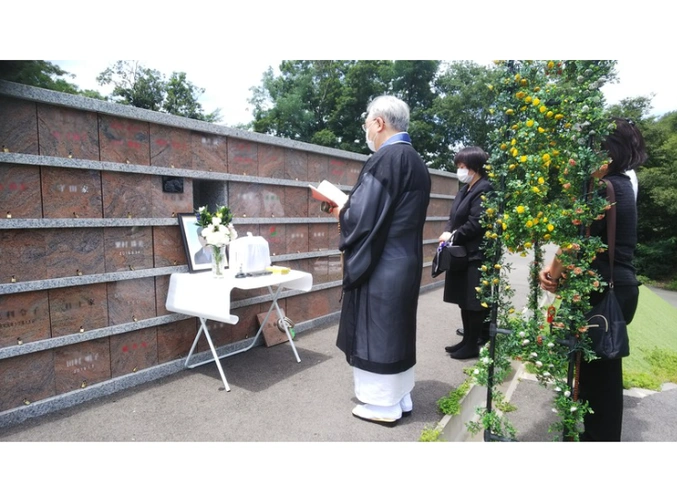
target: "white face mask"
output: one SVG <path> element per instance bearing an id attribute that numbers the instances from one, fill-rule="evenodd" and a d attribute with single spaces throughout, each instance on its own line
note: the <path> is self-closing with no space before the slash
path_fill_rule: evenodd
<path id="1" fill-rule="evenodd" d="M 458 178 L 461 183 L 468 183 L 474 178 L 474 174 L 470 176 L 468 169 L 466 168 L 462 168 L 462 167 L 457 169 L 457 174 Z"/>
<path id="2" fill-rule="evenodd" d="M 369 128 L 371 127 L 371 123 L 370 126 L 366 128 L 365 133 L 366 142 L 368 147 L 372 152 L 376 152 L 374 141 L 369 139 Z M 372 124 L 374 123 L 373 121 Z"/>

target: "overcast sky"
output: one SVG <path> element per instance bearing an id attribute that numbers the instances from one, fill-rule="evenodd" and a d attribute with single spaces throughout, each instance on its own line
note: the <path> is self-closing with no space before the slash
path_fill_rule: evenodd
<path id="1" fill-rule="evenodd" d="M 174 71 L 186 73 L 188 80 L 197 86 L 206 89 L 200 100 L 205 112 L 212 112 L 217 108 L 221 108 L 222 124 L 231 126 L 252 121 L 252 116 L 248 100 L 251 96 L 251 87 L 260 85 L 263 73 L 271 66 L 276 72 L 281 60 L 272 58 L 230 59 L 223 60 L 217 65 L 205 60 L 170 60 L 158 58 L 154 59 L 139 60 L 139 64 L 151 69 L 155 69 L 168 76 Z M 607 84 L 603 89 L 608 103 L 613 104 L 624 98 L 655 94 L 652 101 L 652 114 L 657 115 L 677 110 L 677 93 L 674 89 L 674 83 L 677 79 L 676 66 L 672 65 L 666 68 L 649 58 L 618 59 L 617 68 L 620 81 L 615 84 Z M 76 75 L 71 81 L 83 89 L 98 89 L 105 95 L 110 93 L 110 88 L 100 88 L 95 77 L 116 60 L 92 60 L 52 60 L 63 69 Z"/>

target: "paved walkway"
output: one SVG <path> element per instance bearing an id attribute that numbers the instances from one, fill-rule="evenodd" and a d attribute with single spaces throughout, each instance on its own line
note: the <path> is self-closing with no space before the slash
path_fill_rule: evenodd
<path id="1" fill-rule="evenodd" d="M 444 353 L 443 347 L 456 340 L 454 330 L 461 325 L 458 308 L 442 302 L 442 288 L 421 294 L 419 313 L 418 361 L 416 368 L 417 382 L 413 393 L 414 413 L 391 429 L 361 421 L 351 416 L 351 410 L 356 403 L 352 390 L 352 374 L 341 352 L 335 346 L 337 325 L 298 334 L 296 344 L 302 362 L 297 364 L 287 343 L 268 348 L 263 346 L 223 360 L 224 369 L 232 390 L 225 393 L 215 364 L 209 364 L 48 415 L 29 420 L 17 426 L 0 429 L 0 441 L 62 441 L 239 442 L 243 441 L 282 442 L 417 442 L 424 429 L 435 427 L 441 418 L 435 403 L 465 380 L 462 370 L 475 362 L 454 360 Z M 677 389 L 639 398 L 627 395 L 623 440 L 628 441 L 677 441 L 677 426 L 669 424 L 677 413 Z M 517 429 L 519 441 L 553 441 L 547 430 L 554 416 L 550 410 L 551 392 L 528 378 L 520 383 L 512 398 L 518 409 L 509 416 Z"/>

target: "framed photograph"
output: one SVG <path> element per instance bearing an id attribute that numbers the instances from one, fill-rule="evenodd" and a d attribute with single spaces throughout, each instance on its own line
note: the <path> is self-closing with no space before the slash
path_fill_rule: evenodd
<path id="1" fill-rule="evenodd" d="M 199 232 L 203 229 L 196 224 L 197 221 L 195 213 L 178 213 L 178 220 L 182 235 L 187 258 L 188 266 L 191 273 L 206 271 L 211 269 L 211 253 L 207 248 L 203 248 L 198 238 Z"/>

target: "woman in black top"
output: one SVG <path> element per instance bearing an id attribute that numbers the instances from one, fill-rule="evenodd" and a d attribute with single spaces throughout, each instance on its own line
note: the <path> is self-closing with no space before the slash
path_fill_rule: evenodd
<path id="1" fill-rule="evenodd" d="M 615 190 L 617 219 L 613 278 L 615 292 L 627 324 L 632 321 L 638 304 L 639 284 L 632 261 L 637 239 L 637 223 L 636 198 L 630 177 L 626 173 L 642 164 L 647 158 L 643 136 L 631 120 L 613 118 L 616 128 L 600 145 L 607 151 L 612 161 L 598 170 L 593 176 L 611 182 Z M 620 441 L 622 427 L 623 393 L 622 359 L 608 360 L 599 359 L 589 362 L 582 362 L 579 371 L 579 397 L 588 401 L 594 413 L 585 415 L 584 430 L 580 437 L 581 441 Z M 542 270 L 539 275 L 541 288 L 555 293 L 562 270 L 561 260 L 555 257 L 549 267 Z M 597 255 L 591 266 L 608 282 L 610 276 L 608 252 Z M 603 242 L 607 245 L 606 217 L 591 224 L 591 235 L 601 237 Z M 605 292 L 594 292 L 589 299 L 592 307 L 601 301 Z"/>
<path id="2" fill-rule="evenodd" d="M 439 238 L 440 242 L 447 241 L 453 232 L 454 237 L 453 242 L 466 247 L 468 258 L 468 269 L 456 272 L 446 271 L 443 301 L 458 304 L 461 310 L 463 329 L 463 341 L 445 348 L 453 359 L 468 359 L 478 357 L 483 332 L 485 328 L 485 323 L 489 310 L 481 305 L 476 290 L 480 283 L 480 267 L 485 257 L 481 250 L 481 246 L 485 232 L 480 222 L 484 210 L 481 199 L 483 195 L 493 189 L 489 181 L 484 166 L 488 159 L 488 154 L 478 147 L 468 147 L 461 150 L 455 155 L 454 160 L 460 181 L 465 184 L 458 192 L 453 202 L 449 218 L 445 226 L 445 230 Z"/>

